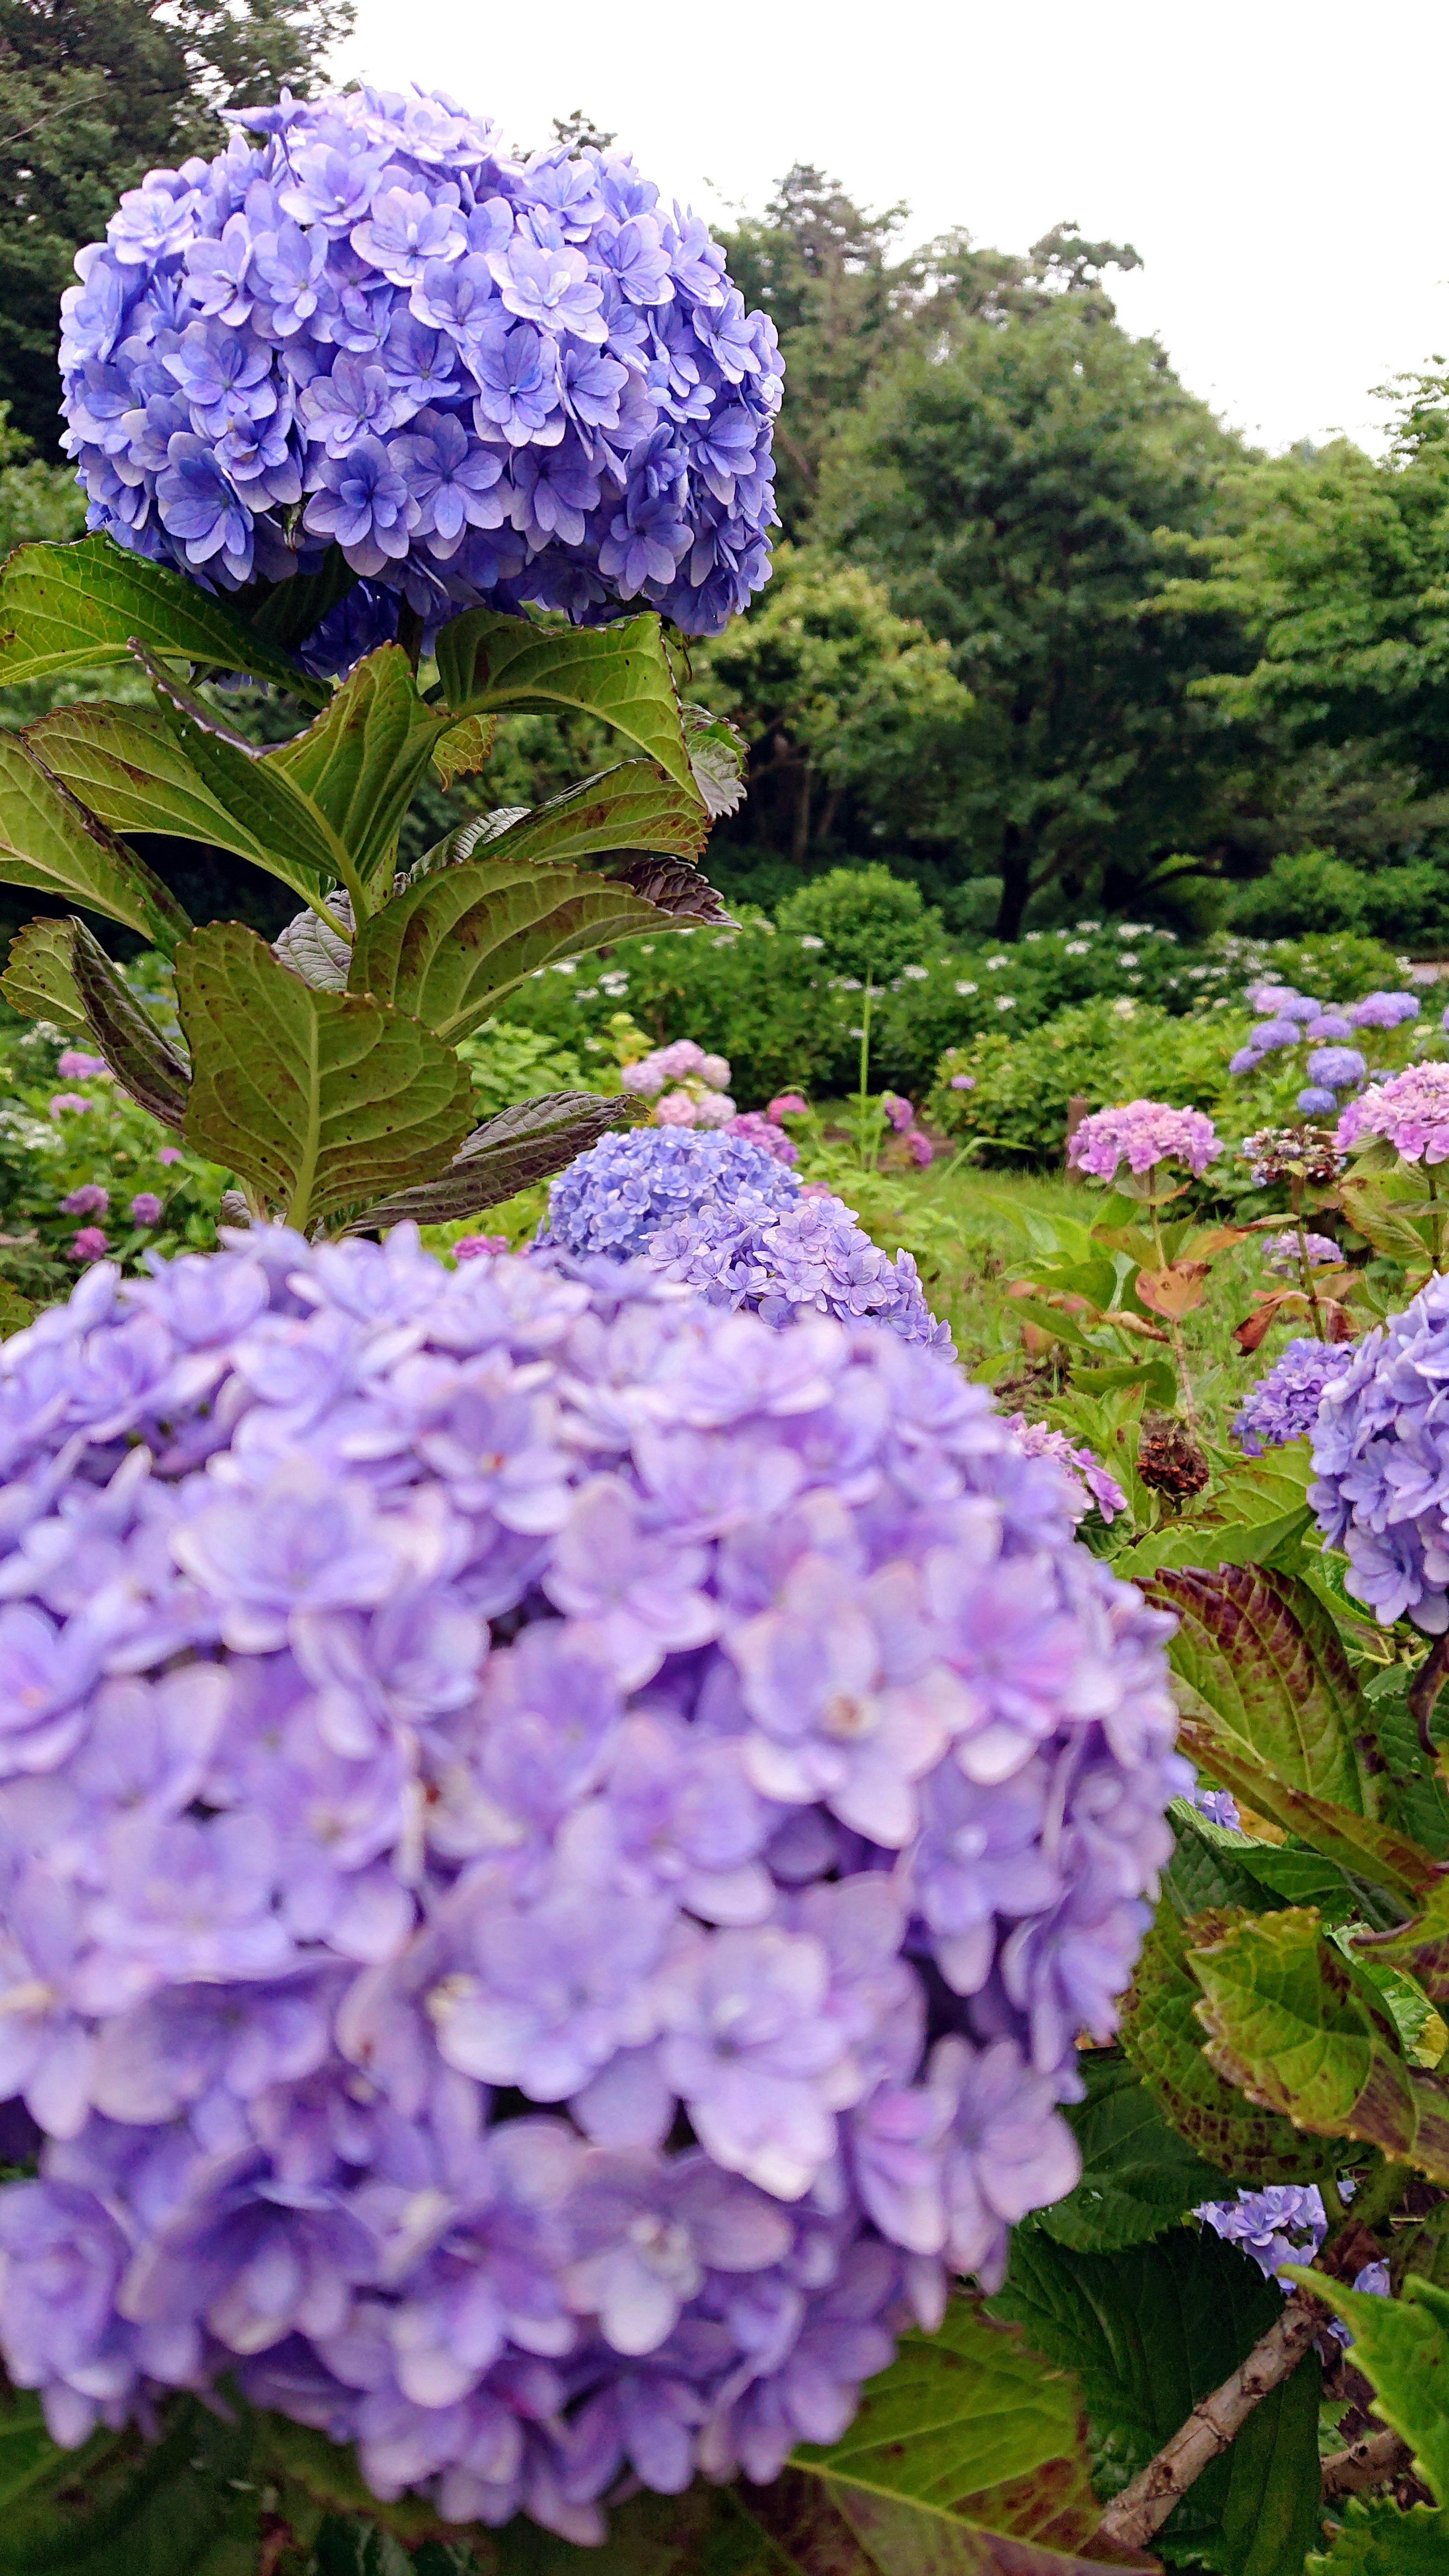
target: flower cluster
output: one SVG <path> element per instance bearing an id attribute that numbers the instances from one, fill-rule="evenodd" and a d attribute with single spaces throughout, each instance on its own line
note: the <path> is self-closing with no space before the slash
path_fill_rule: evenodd
<path id="1" fill-rule="evenodd" d="M 1233 1435 L 1246 1455 L 1257 1457 L 1270 1447 L 1283 1445 L 1313 1431 L 1324 1388 L 1341 1377 L 1356 1357 L 1356 1346 L 1348 1343 L 1327 1343 L 1308 1336 L 1289 1341 L 1271 1368 L 1250 1389 L 1233 1424 Z"/>
<path id="2" fill-rule="evenodd" d="M 1377 992 L 1345 1008 L 1303 996 L 1290 987 L 1261 982 L 1248 986 L 1249 1003 L 1269 1015 L 1251 1029 L 1247 1042 L 1230 1060 L 1230 1071 L 1236 1075 L 1253 1075 L 1271 1053 L 1309 1043 L 1312 1049 L 1306 1061 L 1307 1083 L 1297 1096 L 1297 1105 L 1307 1116 L 1330 1115 L 1339 1105 L 1339 1095 L 1353 1090 L 1365 1080 L 1369 1067 L 1360 1049 L 1348 1042 L 1360 1031 L 1393 1029 L 1418 1016 L 1420 1003 L 1411 992 Z"/>
<path id="3" fill-rule="evenodd" d="M 102 243 L 81 250 L 63 308 L 64 440 L 90 498 L 90 521 L 125 545 L 224 589 L 314 569 L 334 541 L 361 582 L 314 636 L 305 656 L 315 668 L 339 668 L 396 632 L 400 598 L 431 628 L 464 606 L 540 604 L 589 623 L 629 602 L 652 603 L 690 633 L 716 633 L 768 578 L 772 423 L 783 385 L 773 324 L 745 310 L 702 219 L 661 202 L 623 154 L 562 146 L 521 164 L 502 151 L 495 128 L 438 95 L 366 89 L 236 113 L 225 152 L 152 173 L 124 195 Z"/>
<path id="4" fill-rule="evenodd" d="M 1332 1131 L 1309 1124 L 1277 1128 L 1265 1127 L 1243 1140 L 1242 1157 L 1249 1162 L 1251 1182 L 1258 1189 L 1296 1178 L 1316 1186 L 1326 1186 L 1337 1177 L 1344 1159 Z"/>
<path id="5" fill-rule="evenodd" d="M 647 1246 L 648 1257 L 671 1281 L 702 1290 L 711 1305 L 753 1310 L 771 1324 L 784 1325 L 814 1313 L 882 1323 L 907 1342 L 926 1342 L 951 1353 L 950 1329 L 930 1313 L 912 1254 L 902 1248 L 892 1260 L 856 1222 L 856 1212 L 827 1190 L 810 1190 L 784 1211 L 765 1205 L 756 1197 L 710 1200 L 656 1233 Z"/>
<path id="6" fill-rule="evenodd" d="M 1406 1614 L 1421 1630 L 1438 1637 L 1449 1627 L 1449 1496 L 1444 1467 L 1443 1384 L 1449 1369 L 1449 1279 L 1435 1276 L 1407 1308 L 1355 1344 L 1326 1390 L 1313 1430 L 1312 1458 L 1317 1480 L 1307 1494 L 1328 1544 L 1343 1548 L 1351 1561 L 1345 1587 L 1387 1626 Z"/>
<path id="7" fill-rule="evenodd" d="M 1022 1412 L 1010 1417 L 1008 1422 L 1028 1456 L 1051 1458 L 1065 1471 L 1075 1491 L 1074 1518 L 1082 1518 L 1095 1504 L 1107 1524 L 1128 1508 L 1126 1494 L 1090 1448 L 1072 1444 L 1065 1433 L 1040 1422 L 1031 1423 Z"/>
<path id="8" fill-rule="evenodd" d="M 1276 2185 L 1256 2191 L 1241 2190 L 1232 2200 L 1202 2204 L 1193 2213 L 1225 2241 L 1238 2245 L 1286 2294 L 1296 2286 L 1283 2272 L 1284 2265 L 1310 2263 L 1316 2258 L 1329 2229 L 1318 2185 Z M 1388 2263 L 1378 2260 L 1363 2266 L 1350 2284 L 1354 2290 L 1369 2295 L 1390 2296 Z M 1339 2177 L 1338 2189 L 1344 2200 L 1353 2200 L 1356 2186 L 1353 2176 Z M 1328 2329 L 1341 2344 L 1350 2345 L 1354 2338 L 1339 2320 Z"/>
<path id="9" fill-rule="evenodd" d="M 1123 1159 L 1137 1176 L 1170 1159 L 1184 1163 L 1196 1178 L 1201 1176 L 1218 1152 L 1218 1138 L 1210 1118 L 1202 1112 L 1139 1099 L 1122 1107 L 1104 1109 L 1083 1119 L 1073 1135 L 1069 1151 L 1073 1166 L 1104 1181 L 1111 1181 Z"/>
<path id="10" fill-rule="evenodd" d="M 751 1111 L 734 1115 L 729 1122 L 727 1132 L 754 1146 L 785 1167 L 793 1167 L 798 1158 L 799 1147 L 771 1117 L 768 1112 Z"/>
<path id="11" fill-rule="evenodd" d="M 712 1128 L 737 1125 L 735 1103 L 728 1093 L 732 1070 L 726 1057 L 706 1052 L 695 1040 L 683 1039 L 653 1050 L 621 1068 L 620 1080 L 623 1091 L 652 1098 L 651 1121 L 664 1126 Z"/>
<path id="12" fill-rule="evenodd" d="M 1337 1125 L 1337 1142 L 1347 1152 L 1376 1137 L 1390 1142 L 1405 1161 L 1437 1164 L 1449 1158 L 1449 1064 L 1429 1062 L 1408 1066 L 1403 1072 L 1372 1085 L 1343 1111 Z"/>
<path id="13" fill-rule="evenodd" d="M 622 1261 L 643 1253 L 659 1230 L 708 1206 L 748 1205 L 784 1213 L 798 1202 L 801 1187 L 793 1174 L 755 1142 L 727 1131 L 710 1134 L 679 1127 L 612 1133 L 577 1158 L 550 1183 L 547 1220 L 540 1239 L 579 1256 L 603 1254 Z"/>
<path id="14" fill-rule="evenodd" d="M 1305 1251 L 1309 1266 L 1321 1266 L 1340 1263 L 1343 1259 L 1341 1248 L 1334 1240 L 1310 1231 L 1304 1234 L 1301 1246 L 1298 1234 L 1290 1227 L 1262 1238 L 1261 1246 L 1266 1266 L 1280 1276 L 1298 1276 Z"/>
<path id="15" fill-rule="evenodd" d="M 443 1267 L 402 1227 L 383 1245 L 313 1246 L 277 1227 L 124 1282 L 105 1264 L 3 1351 L 6 1559 L 0 1622 L 0 2093 L 21 2097 L 42 2135 L 38 2176 L 0 2191 L 0 2345 L 12 2381 L 39 2390 L 61 2441 L 231 2375 L 250 2399 L 355 2443 L 374 2492 L 426 2487 L 444 2518 L 501 2523 L 520 2508 L 577 2543 L 603 2536 L 598 2498 L 624 2475 L 677 2492 L 697 2470 L 769 2480 L 797 2439 L 834 2440 L 908 2314 L 937 2319 L 952 2271 L 1000 2280 L 1009 2225 L 1075 2182 L 1077 2152 L 1055 2105 L 1078 2094 L 1076 2034 L 1110 2035 L 1182 1788 L 1159 1615 L 1076 1542 L 1059 1469 L 1027 1455 L 978 1389 L 936 1353 L 822 1319 L 782 1334 L 633 1271 L 537 1256 Z"/>

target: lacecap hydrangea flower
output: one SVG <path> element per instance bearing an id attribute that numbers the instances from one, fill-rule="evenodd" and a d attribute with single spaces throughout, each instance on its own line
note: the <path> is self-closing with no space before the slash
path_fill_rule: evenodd
<path id="1" fill-rule="evenodd" d="M 148 175 L 75 262 L 80 281 L 63 299 L 64 440 L 90 498 L 89 522 L 127 546 L 223 590 L 315 569 L 334 542 L 361 580 L 303 649 L 312 668 L 339 669 L 396 632 L 400 599 L 423 617 L 425 632 L 469 605 L 558 608 L 585 624 L 651 603 L 690 633 L 716 633 L 767 579 L 772 503 L 771 431 L 783 381 L 773 324 L 745 307 L 701 218 L 674 206 L 618 152 L 565 146 L 516 162 L 493 127 L 442 95 L 362 89 L 234 113 L 225 151 Z"/>
<path id="2" fill-rule="evenodd" d="M 1247 1456 L 1259 1456 L 1268 1447 L 1283 1445 L 1313 1431 L 1325 1387 L 1342 1376 L 1356 1358 L 1357 1346 L 1350 1343 L 1326 1343 L 1311 1336 L 1290 1340 L 1272 1366 L 1249 1391 L 1233 1424 L 1233 1436 Z"/>
<path id="3" fill-rule="evenodd" d="M 836 2439 L 904 2320 L 936 2321 L 953 2273 L 999 2282 L 1010 2224 L 1072 2187 L 1079 2160 L 1057 2105 L 1078 2095 L 1076 2034 L 1108 2039 L 1170 1841 L 1164 1808 L 1192 1777 L 1175 1753 L 1162 1617 L 1075 1541 L 1068 1488 L 946 1359 L 873 1328 L 814 1319 L 783 1334 L 625 1266 L 485 1256 L 448 1271 L 403 1227 L 382 1244 L 311 1246 L 279 1227 L 125 1281 L 106 1263 L 0 1354 L 6 1557 L 0 1616 L 0 2096 L 18 2097 L 38 2133 L 39 2173 L 0 2190 L 0 2351 L 66 2444 L 219 2381 L 357 2448 L 375 2493 L 423 2487 L 446 2519 L 502 2522 L 521 2509 L 575 2542 L 602 2536 L 600 2498 L 626 2477 L 674 2493 L 695 2473 L 771 2479 L 797 2439 Z"/>
<path id="4" fill-rule="evenodd" d="M 1449 1279 L 1435 1276 L 1405 1309 L 1351 1347 L 1348 1364 L 1326 1389 L 1313 1430 L 1312 1458 L 1316 1477 L 1307 1494 L 1326 1539 L 1349 1555 L 1346 1588 L 1386 1625 L 1405 1615 L 1430 1636 L 1449 1628 L 1449 1493 L 1446 1489 L 1442 1389 L 1449 1366 Z"/>
<path id="5" fill-rule="evenodd" d="M 1449 1158 L 1449 1064 L 1425 1061 L 1370 1086 L 1345 1108 L 1337 1123 L 1337 1140 L 1341 1150 L 1351 1150 L 1376 1137 L 1390 1142 L 1405 1161 L 1437 1164 Z"/>
<path id="6" fill-rule="evenodd" d="M 1075 1167 L 1105 1181 L 1111 1181 L 1124 1158 L 1137 1176 L 1168 1160 L 1182 1161 L 1194 1175 L 1200 1177 L 1219 1151 L 1217 1134 L 1207 1114 L 1144 1099 L 1084 1117 L 1073 1136 L 1068 1155 Z"/>

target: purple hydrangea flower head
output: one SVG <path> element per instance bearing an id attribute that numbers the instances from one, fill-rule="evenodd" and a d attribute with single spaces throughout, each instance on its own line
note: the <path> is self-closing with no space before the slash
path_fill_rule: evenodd
<path id="1" fill-rule="evenodd" d="M 588 623 L 652 604 L 690 632 L 716 632 L 767 579 L 773 511 L 771 437 L 782 389 L 778 346 L 765 316 L 746 314 L 702 221 L 683 210 L 670 222 L 626 156 L 593 146 L 512 161 L 491 127 L 442 98 L 360 89 L 238 113 L 229 147 L 209 163 L 153 172 L 123 199 L 102 243 L 81 250 L 64 304 L 61 354 L 67 443 L 90 501 L 89 524 L 214 588 L 317 570 L 329 541 L 344 553 L 358 586 L 301 650 L 308 669 L 339 668 L 395 631 L 398 599 L 423 607 L 429 630 L 469 605 L 561 607 Z M 338 504 L 338 466 L 361 450 L 368 497 L 391 479 L 387 511 Z"/>
<path id="2" fill-rule="evenodd" d="M 651 1237 L 646 1251 L 669 1279 L 703 1290 L 711 1304 L 746 1308 L 778 1326 L 814 1313 L 880 1321 L 906 1340 L 926 1340 L 951 1349 L 948 1329 L 930 1314 L 912 1255 L 901 1249 L 892 1261 L 856 1223 L 856 1213 L 830 1192 L 801 1197 L 783 1210 L 744 1195 L 727 1204 L 717 1198 L 691 1209 Z"/>
<path id="3" fill-rule="evenodd" d="M 1238 2245 L 1268 2279 L 1277 2279 L 1284 2264 L 1312 2262 L 1328 2229 L 1319 2187 L 1310 2184 L 1270 2186 L 1257 2192 L 1240 2191 L 1233 2200 L 1203 2204 L 1193 2213 L 1225 2241 Z M 1279 2283 L 1285 2290 L 1293 2286 L 1285 2279 Z"/>
<path id="4" fill-rule="evenodd" d="M 1338 1045 L 1327 1045 L 1315 1048 L 1308 1058 L 1307 1069 L 1312 1082 L 1330 1091 L 1345 1089 L 1362 1080 L 1367 1069 L 1363 1055 L 1354 1047 Z"/>
<path id="5" fill-rule="evenodd" d="M 1356 1357 L 1356 1345 L 1324 1342 L 1307 1336 L 1291 1340 L 1268 1371 L 1249 1392 L 1233 1424 L 1233 1436 L 1248 1456 L 1258 1456 L 1270 1447 L 1284 1444 L 1313 1431 L 1324 1388 L 1341 1377 Z"/>
<path id="6" fill-rule="evenodd" d="M 1139 1099 L 1122 1107 L 1102 1110 L 1082 1120 L 1073 1137 L 1069 1155 L 1076 1168 L 1110 1182 L 1123 1159 L 1138 1176 L 1166 1160 L 1182 1161 L 1195 1177 L 1202 1175 L 1218 1152 L 1218 1139 L 1211 1120 L 1202 1112 Z"/>
<path id="7" fill-rule="evenodd" d="M 754 1207 L 780 1213 L 796 1205 L 800 1187 L 793 1174 L 763 1147 L 726 1129 L 708 1132 L 668 1125 L 607 1136 L 577 1159 L 550 1184 L 547 1225 L 541 1239 L 576 1255 L 603 1253 L 621 1261 L 643 1253 L 658 1232 L 706 1208 Z M 689 1068 L 672 1064 L 663 1068 L 662 1079 Z"/>
<path id="8" fill-rule="evenodd" d="M 798 1145 L 766 1113 L 752 1111 L 736 1114 L 728 1121 L 725 1132 L 739 1137 L 770 1155 L 772 1159 L 790 1168 L 798 1159 Z"/>
<path id="9" fill-rule="evenodd" d="M 1348 1007 L 1344 1014 L 1354 1028 L 1392 1029 L 1419 1017 L 1421 1005 L 1418 996 L 1405 991 L 1394 992 L 1375 992 Z"/>
<path id="10" fill-rule="evenodd" d="M 1290 1228 L 1262 1238 L 1261 1246 L 1266 1266 L 1278 1275 L 1297 1277 L 1301 1258 L 1299 1236 Z M 1336 1265 L 1343 1260 L 1342 1249 L 1333 1239 L 1308 1231 L 1302 1239 L 1310 1266 Z"/>
<path id="11" fill-rule="evenodd" d="M 1016 1433 L 1027 1455 L 1051 1457 L 1069 1477 L 1080 1502 L 1079 1517 L 1095 1505 L 1106 1523 L 1129 1508 L 1125 1492 L 1088 1447 L 1072 1444 L 1065 1433 L 1041 1423 L 1030 1423 L 1022 1413 L 1009 1417 L 1009 1427 Z"/>
<path id="12" fill-rule="evenodd" d="M 1425 1061 L 1371 1085 L 1344 1109 L 1338 1121 L 1337 1140 L 1341 1149 L 1352 1149 L 1368 1139 L 1381 1138 L 1392 1144 L 1405 1161 L 1436 1164 L 1449 1158 L 1449 1064 Z"/>
<path id="13" fill-rule="evenodd" d="M 1200 1814 L 1219 1827 L 1234 1831 L 1241 1830 L 1237 1802 L 1229 1792 L 1212 1790 L 1199 1785 L 1193 1792 L 1193 1803 Z"/>
<path id="14" fill-rule="evenodd" d="M 1073 2187 L 1077 2032 L 1109 2038 L 1189 1769 L 1176 1755 L 1162 1616 L 1076 1541 L 1077 1498 L 938 1349 L 814 1308 L 788 1332 L 591 1249 L 435 1261 L 407 1227 L 378 1243 L 311 1244 L 276 1227 L 125 1279 L 107 1262 L 0 1351 L 11 1546 L 0 1608 L 0 2091 L 40 2141 L 36 2175 L 0 2188 L 0 2355 L 66 2445 L 222 2382 L 355 2448 L 375 2493 L 421 2488 L 443 2519 L 532 2517 L 575 2544 L 605 2537 L 602 2497 L 626 2474 L 666 2494 L 704 2474 L 772 2477 L 796 2441 L 835 2439 L 911 2317 L 937 2319 L 953 2271 L 998 2283 L 1012 2225 Z M 752 1188 L 777 1223 L 809 1208 L 788 1171 L 735 1136 L 639 1132 L 564 1192 L 558 1216 L 614 1246 L 710 1180 Z M 324 159 L 298 181 L 343 212 L 366 188 Z"/>
<path id="15" fill-rule="evenodd" d="M 1352 1037 L 1354 1024 L 1343 1011 L 1330 1008 L 1306 1024 L 1305 1035 L 1311 1040 L 1322 1042 L 1348 1041 Z"/>
<path id="16" fill-rule="evenodd" d="M 1320 1082 L 1306 1086 L 1295 1095 L 1295 1106 L 1308 1117 L 1331 1115 L 1337 1105 L 1337 1097 L 1334 1091 Z"/>
<path id="17" fill-rule="evenodd" d="M 1330 1544 L 1343 1548 L 1350 1561 L 1345 1586 L 1386 1625 L 1404 1616 L 1433 1637 L 1449 1627 L 1449 1518 L 1446 1513 L 1439 1421 L 1442 1373 L 1449 1362 L 1449 1280 L 1435 1276 L 1406 1309 L 1350 1347 L 1348 1363 L 1327 1388 L 1311 1434 L 1315 1478 L 1307 1497 Z"/>

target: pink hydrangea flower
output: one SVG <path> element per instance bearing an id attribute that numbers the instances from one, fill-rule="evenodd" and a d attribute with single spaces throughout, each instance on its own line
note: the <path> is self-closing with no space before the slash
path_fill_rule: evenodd
<path id="1" fill-rule="evenodd" d="M 79 1229 L 73 1239 L 70 1249 L 70 1258 L 87 1263 L 103 1258 L 108 1249 L 108 1239 L 101 1227 L 92 1226 Z"/>
<path id="2" fill-rule="evenodd" d="M 704 1128 L 724 1127 L 730 1124 L 736 1113 L 734 1100 L 727 1092 L 719 1090 L 706 1090 L 696 1102 L 696 1124 Z"/>
<path id="3" fill-rule="evenodd" d="M 57 1070 L 60 1075 L 74 1079 L 93 1079 L 109 1076 L 110 1069 L 104 1058 L 84 1051 L 68 1048 L 62 1051 L 57 1061 Z"/>
<path id="4" fill-rule="evenodd" d="M 1147 1100 L 1138 1100 L 1119 1107 L 1105 1109 L 1084 1119 L 1072 1139 L 1069 1158 L 1075 1167 L 1104 1181 L 1110 1181 L 1124 1158 L 1132 1172 L 1139 1175 L 1170 1159 L 1184 1163 L 1196 1178 L 1204 1172 L 1220 1149 L 1213 1123 L 1204 1113 Z"/>
<path id="5" fill-rule="evenodd" d="M 84 1184 L 69 1193 L 60 1203 L 62 1213 L 78 1217 L 105 1216 L 109 1207 L 109 1192 L 99 1184 Z"/>
<path id="6" fill-rule="evenodd" d="M 907 1139 L 908 1149 L 915 1163 L 920 1167 L 928 1166 L 934 1159 L 935 1149 L 930 1140 L 919 1131 L 913 1131 Z"/>
<path id="7" fill-rule="evenodd" d="M 157 1194 L 150 1192 L 139 1192 L 130 1200 L 128 1212 L 133 1223 L 143 1226 L 151 1226 L 159 1221 L 163 1212 L 163 1202 Z"/>
<path id="8" fill-rule="evenodd" d="M 89 1112 L 95 1105 L 89 1097 L 75 1093 L 59 1092 L 50 1097 L 49 1112 L 53 1119 L 66 1114 Z"/>
<path id="9" fill-rule="evenodd" d="M 181 1149 L 167 1146 L 159 1149 L 156 1155 L 157 1162 L 163 1166 L 171 1167 L 182 1160 L 182 1154 Z"/>
<path id="10" fill-rule="evenodd" d="M 508 1250 L 508 1238 L 501 1234 L 473 1234 L 456 1239 L 451 1247 L 456 1261 L 465 1261 L 503 1254 Z"/>
<path id="11" fill-rule="evenodd" d="M 664 1078 L 677 1081 L 693 1073 L 699 1073 L 705 1061 L 705 1052 L 695 1040 L 682 1038 L 657 1051 L 653 1060 Z"/>
<path id="12" fill-rule="evenodd" d="M 731 1067 L 728 1059 L 718 1054 L 706 1054 L 702 1058 L 697 1068 L 700 1080 L 717 1091 L 727 1091 L 731 1080 Z"/>
<path id="13" fill-rule="evenodd" d="M 629 1093 L 651 1095 L 662 1089 L 665 1076 L 660 1068 L 657 1052 L 621 1069 L 621 1089 Z"/>
<path id="14" fill-rule="evenodd" d="M 976 1078 L 968 1073 L 956 1073 L 950 1077 L 949 1088 L 958 1091 L 967 1091 L 976 1087 Z"/>
<path id="15" fill-rule="evenodd" d="M 1393 1145 L 1405 1161 L 1437 1164 L 1449 1158 L 1449 1064 L 1428 1062 L 1411 1066 L 1384 1081 L 1373 1084 L 1343 1110 L 1335 1131 L 1340 1148 L 1349 1149 L 1368 1138 L 1381 1137 Z"/>
<path id="16" fill-rule="evenodd" d="M 799 1150 L 795 1142 L 769 1121 L 769 1115 L 754 1111 L 737 1114 L 730 1119 L 727 1132 L 739 1136 L 767 1153 L 776 1161 L 788 1166 L 796 1162 Z"/>
<path id="17" fill-rule="evenodd" d="M 785 1092 L 771 1099 L 764 1114 L 772 1124 L 779 1125 L 786 1116 L 808 1114 L 808 1104 L 798 1092 Z"/>
<path id="18" fill-rule="evenodd" d="M 898 1133 L 903 1133 L 912 1126 L 914 1119 L 914 1105 L 907 1099 L 892 1092 L 885 1092 L 882 1096 L 882 1106 L 891 1125 Z"/>
<path id="19" fill-rule="evenodd" d="M 676 1090 L 664 1095 L 658 1103 L 654 1114 L 658 1123 L 673 1126 L 692 1126 L 698 1123 L 698 1108 L 693 1098 L 685 1090 Z"/>

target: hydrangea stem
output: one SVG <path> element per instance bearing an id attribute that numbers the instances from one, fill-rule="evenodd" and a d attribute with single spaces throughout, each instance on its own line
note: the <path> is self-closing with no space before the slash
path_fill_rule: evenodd
<path id="1" fill-rule="evenodd" d="M 1301 1285 L 1308 1304 L 1315 1336 L 1321 1342 L 1326 1342 L 1328 1337 L 1314 1279 L 1302 1209 L 1302 1182 L 1295 1177 L 1291 1186 L 1291 1205 L 1298 1250 Z"/>
<path id="2" fill-rule="evenodd" d="M 1185 1340 L 1180 1319 L 1169 1315 L 1166 1319 L 1187 1423 L 1195 1438 L 1198 1432 L 1198 1419 L 1194 1389 L 1187 1359 Z M 1171 1268 L 1163 1241 L 1157 1199 L 1149 1198 L 1154 1240 L 1160 1270 L 1165 1272 Z"/>

